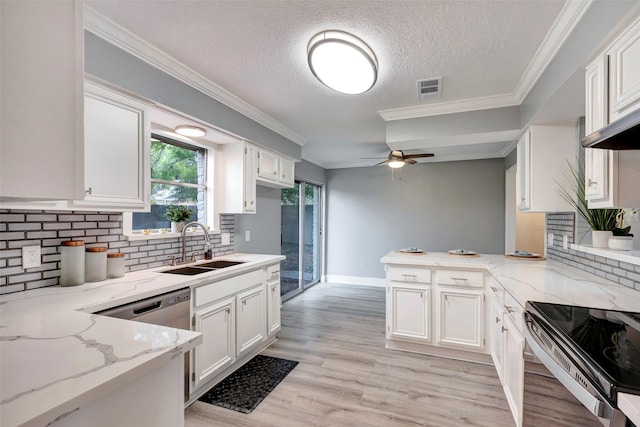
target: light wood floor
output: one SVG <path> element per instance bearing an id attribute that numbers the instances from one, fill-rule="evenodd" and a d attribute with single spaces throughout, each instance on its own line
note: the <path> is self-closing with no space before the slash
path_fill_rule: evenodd
<path id="1" fill-rule="evenodd" d="M 282 329 L 277 342 L 262 353 L 267 355 L 295 360 L 301 362 L 252 413 L 247 415 L 197 401 L 185 411 L 185 427 L 224 426 L 488 426 L 494 427 L 514 425 L 502 388 L 493 366 L 396 351 L 385 349 L 384 288 L 320 283 L 303 294 L 284 303 L 282 311 Z M 594 426 L 601 425 L 554 380 L 535 376 L 527 380 L 526 413 L 534 413 L 527 420 L 527 425 L 550 426 Z"/>

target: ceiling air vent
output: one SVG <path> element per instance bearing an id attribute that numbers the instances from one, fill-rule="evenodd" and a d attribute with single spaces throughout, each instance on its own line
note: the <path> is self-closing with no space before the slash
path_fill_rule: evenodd
<path id="1" fill-rule="evenodd" d="M 442 81 L 442 77 L 434 78 L 417 81 L 418 87 L 418 98 L 421 100 L 440 97 Z"/>

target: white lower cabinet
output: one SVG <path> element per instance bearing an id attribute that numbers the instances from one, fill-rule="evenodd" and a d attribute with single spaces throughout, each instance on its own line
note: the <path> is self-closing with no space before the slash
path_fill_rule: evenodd
<path id="1" fill-rule="evenodd" d="M 503 375 L 502 382 L 506 397 L 513 416 L 517 426 L 522 426 L 523 418 L 524 375 L 524 338 L 509 316 L 503 316 L 504 328 L 503 338 L 504 342 L 502 358 L 503 362 Z"/>
<path id="2" fill-rule="evenodd" d="M 232 277 L 216 281 L 194 288 L 192 296 L 192 329 L 202 333 L 203 342 L 192 351 L 190 398 L 194 400 L 220 380 L 250 359 L 275 340 L 276 334 L 280 329 L 280 298 L 279 263 Z M 278 293 L 273 297 L 268 297 L 267 291 Z"/>
<path id="3" fill-rule="evenodd" d="M 431 309 L 430 287 L 398 284 L 390 284 L 387 288 L 387 339 L 396 339 L 426 343 L 431 341 L 431 323 L 430 319 Z"/>
<path id="4" fill-rule="evenodd" d="M 194 313 L 194 330 L 203 333 L 203 343 L 194 349 L 194 366 L 192 380 L 196 387 L 202 382 L 233 363 L 235 359 L 235 303 L 234 298 L 228 298 Z"/>
<path id="5" fill-rule="evenodd" d="M 494 300 L 492 304 L 491 313 L 491 356 L 499 378 L 504 383 L 504 376 L 503 372 L 504 368 L 503 355 L 503 347 L 504 343 L 503 334 L 504 330 L 503 317 L 503 310 L 501 304 L 497 301 Z"/>
<path id="6" fill-rule="evenodd" d="M 439 288 L 437 292 L 438 297 L 437 314 L 438 320 L 437 339 L 438 345 L 477 349 L 482 349 L 484 345 L 483 299 L 484 293 L 480 290 Z"/>
<path id="7" fill-rule="evenodd" d="M 263 341 L 266 337 L 266 314 L 265 310 L 266 306 L 264 285 L 261 284 L 237 296 L 237 353 L 239 357 L 249 350 L 256 344 Z"/>

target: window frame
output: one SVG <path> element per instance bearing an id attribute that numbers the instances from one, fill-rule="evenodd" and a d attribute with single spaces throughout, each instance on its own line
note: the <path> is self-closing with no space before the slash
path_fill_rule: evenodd
<path id="1" fill-rule="evenodd" d="M 185 148 L 195 148 L 204 150 L 205 154 L 205 225 L 209 227 L 209 234 L 216 234 L 220 233 L 220 221 L 215 200 L 215 192 L 216 182 L 215 165 L 218 160 L 218 145 L 212 143 L 204 144 L 189 138 L 183 137 L 171 132 L 153 129 L 151 138 L 156 138 L 166 143 L 170 143 Z M 179 237 L 182 233 L 173 233 L 169 230 L 165 233 L 160 232 L 160 230 L 150 230 L 150 234 L 144 234 L 143 230 L 134 230 L 132 226 L 133 224 L 133 212 L 123 212 L 123 234 L 127 240 L 147 240 Z M 199 228 L 193 232 L 189 232 L 190 235 L 199 235 L 205 233 Z M 153 181 L 149 172 L 149 190 Z M 188 184 L 187 186 L 199 187 L 199 184 Z M 170 182 L 165 183 L 173 185 L 176 183 Z M 151 168 L 151 162 L 149 162 L 149 168 Z M 155 182 L 164 181 L 162 180 L 156 180 Z"/>

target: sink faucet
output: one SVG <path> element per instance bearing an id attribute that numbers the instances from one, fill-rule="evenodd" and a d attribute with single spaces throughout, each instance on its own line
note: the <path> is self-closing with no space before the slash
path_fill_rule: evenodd
<path id="1" fill-rule="evenodd" d="M 181 233 L 181 242 L 182 246 L 181 259 L 180 265 L 187 262 L 186 257 L 186 243 L 185 234 L 187 230 L 190 226 L 199 226 L 203 230 L 206 242 L 206 248 L 210 247 L 211 243 L 209 234 L 206 227 L 202 224 L 198 222 L 194 221 L 185 225 Z"/>

